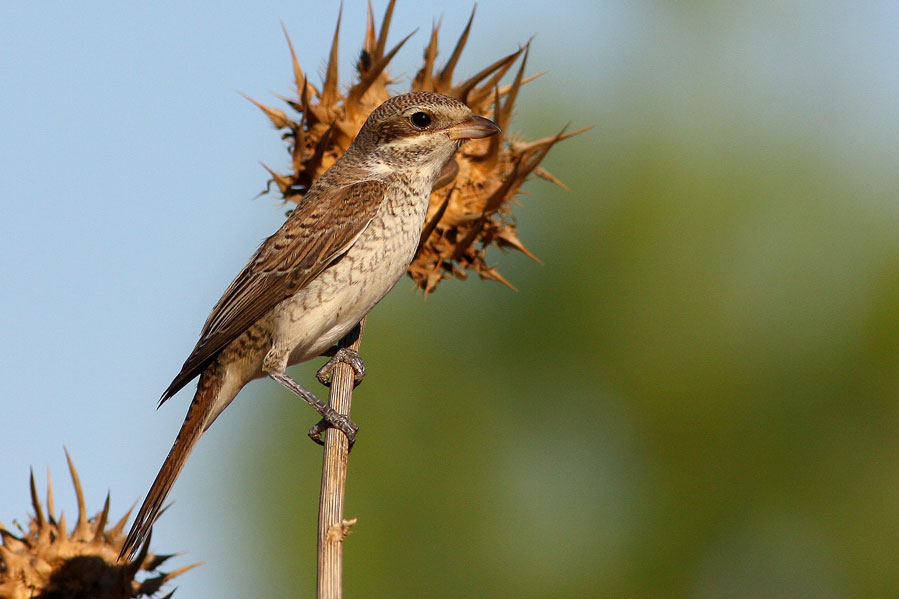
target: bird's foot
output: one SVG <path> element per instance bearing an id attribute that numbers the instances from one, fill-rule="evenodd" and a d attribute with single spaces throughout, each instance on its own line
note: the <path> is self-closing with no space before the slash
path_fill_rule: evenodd
<path id="1" fill-rule="evenodd" d="M 269 373 L 270 377 L 305 401 L 322 416 L 322 420 L 309 431 L 309 436 L 318 443 L 322 444 L 322 432 L 331 426 L 345 433 L 351 448 L 354 443 L 358 427 L 349 417 L 334 410 L 331 406 L 320 401 L 316 396 L 290 377 L 285 373 Z"/>
<path id="2" fill-rule="evenodd" d="M 347 364 L 353 368 L 354 374 L 354 386 L 357 386 L 363 379 L 366 373 L 364 362 L 357 351 L 347 348 L 340 348 L 334 354 L 332 358 L 317 371 L 316 376 L 320 383 L 329 388 L 331 384 L 333 370 L 336 365 L 341 362 Z"/>
<path id="3" fill-rule="evenodd" d="M 348 417 L 340 413 L 334 412 L 335 419 L 323 418 L 306 433 L 312 440 L 320 445 L 324 445 L 324 432 L 329 428 L 335 428 L 344 433 L 348 441 L 348 449 L 352 449 L 355 442 L 355 437 L 359 427 Z"/>

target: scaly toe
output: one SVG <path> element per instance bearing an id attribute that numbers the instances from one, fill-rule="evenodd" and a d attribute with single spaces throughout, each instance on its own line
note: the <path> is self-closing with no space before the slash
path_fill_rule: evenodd
<path id="1" fill-rule="evenodd" d="M 322 419 L 307 432 L 308 436 L 315 442 L 320 445 L 324 445 L 324 432 L 329 428 L 336 428 L 345 434 L 348 440 L 349 450 L 353 447 L 358 430 L 358 426 L 348 417 L 342 414 L 334 413 Z"/>
<path id="2" fill-rule="evenodd" d="M 316 377 L 322 385 L 330 387 L 334 368 L 337 364 L 342 362 L 352 367 L 354 372 L 354 385 L 358 385 L 363 379 L 366 372 L 364 363 L 357 351 L 347 348 L 340 348 L 330 360 L 317 371 Z"/>

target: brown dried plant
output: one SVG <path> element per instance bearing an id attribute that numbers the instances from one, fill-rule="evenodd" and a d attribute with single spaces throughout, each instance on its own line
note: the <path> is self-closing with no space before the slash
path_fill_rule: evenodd
<path id="1" fill-rule="evenodd" d="M 99 599 L 124 599 L 156 596 L 164 584 L 197 564 L 166 573 L 157 571 L 172 555 L 155 555 L 149 552 L 149 538 L 133 561 L 116 563 L 125 538 L 123 529 L 131 510 L 116 524 L 107 529 L 110 500 L 108 495 L 103 510 L 88 519 L 80 480 L 70 457 L 66 454 L 78 504 L 77 521 L 72 531 L 68 531 L 64 513 L 55 516 L 52 484 L 48 473 L 46 508 L 40 502 L 32 473 L 30 480 L 30 492 L 34 513 L 26 527 L 13 523 L 19 534 L 14 534 L 0 522 L 0 599 L 27 599 L 31 598 L 56 599 L 84 598 Z M 162 599 L 172 598 L 173 590 Z"/>
<path id="2" fill-rule="evenodd" d="M 474 10 L 446 63 L 438 70 L 436 66 L 439 25 L 434 26 L 424 54 L 424 62 L 412 81 L 411 91 L 433 91 L 461 99 L 477 114 L 493 119 L 505 133 L 468 143 L 444 171 L 433 192 L 419 250 L 408 271 L 415 283 L 427 293 L 450 275 L 465 279 L 467 270 L 475 270 L 482 278 L 509 283 L 486 260 L 487 247 L 514 248 L 537 260 L 520 242 L 510 204 L 529 174 L 563 185 L 539 165 L 555 143 L 584 131 L 564 133 L 530 142 L 505 137 L 520 87 L 538 76 L 524 77 L 530 43 L 501 58 L 465 80 L 454 82 L 454 71 L 468 39 L 474 17 Z M 300 67 L 291 41 L 285 30 L 292 58 L 297 98 L 284 99 L 301 117 L 295 121 L 284 112 L 248 98 L 268 116 L 276 128 L 286 130 L 282 136 L 288 143 L 292 159 L 291 172 L 283 176 L 263 164 L 271 175 L 268 188 L 274 183 L 285 200 L 298 202 L 310 185 L 343 154 L 372 110 L 392 95 L 387 87 L 392 83 L 386 67 L 412 34 L 387 51 L 386 41 L 396 0 L 390 0 L 378 32 L 372 9 L 369 3 L 366 32 L 354 82 L 344 93 L 338 87 L 338 46 L 340 15 L 334 35 L 322 90 L 313 87 Z M 511 84 L 500 86 L 500 82 L 518 60 L 519 66 Z"/>

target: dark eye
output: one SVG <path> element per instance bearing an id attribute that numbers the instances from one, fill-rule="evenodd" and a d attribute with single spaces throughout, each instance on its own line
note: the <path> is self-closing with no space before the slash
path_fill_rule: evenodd
<path id="1" fill-rule="evenodd" d="M 418 128 L 423 129 L 431 124 L 431 116 L 424 112 L 417 112 L 411 115 L 410 119 L 413 125 Z"/>

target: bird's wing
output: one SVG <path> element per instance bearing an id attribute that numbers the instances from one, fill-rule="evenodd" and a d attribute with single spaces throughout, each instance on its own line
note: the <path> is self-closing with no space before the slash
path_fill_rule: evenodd
<path id="1" fill-rule="evenodd" d="M 382 182 L 370 180 L 316 193 L 310 190 L 282 227 L 262 244 L 244 268 L 227 289 L 210 314 L 196 346 L 173 381 L 163 394 L 160 405 L 198 375 L 219 352 L 281 301 L 293 295 L 336 259 L 344 254 L 372 220 L 383 198 L 386 188 Z"/>

